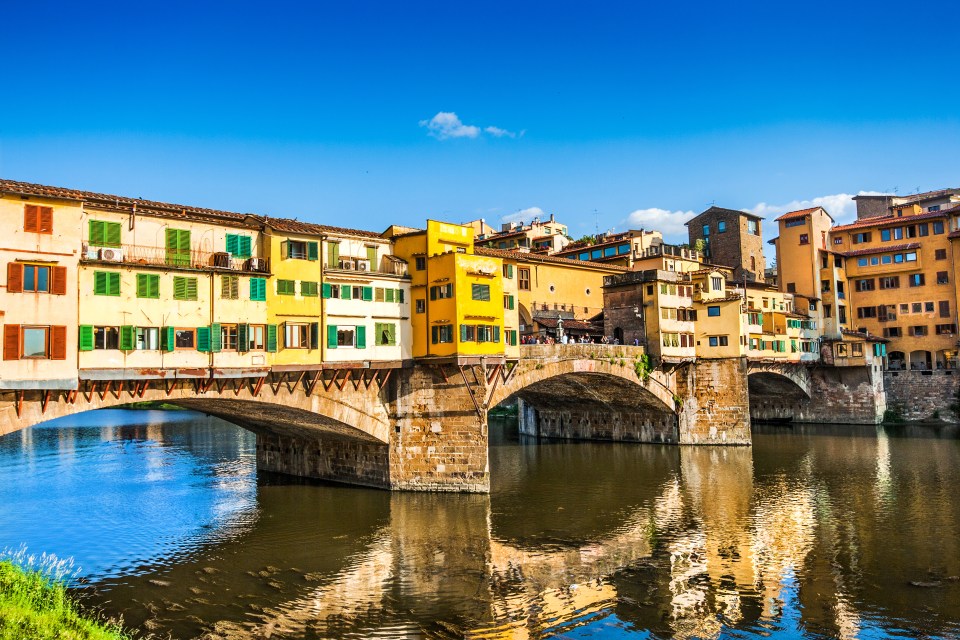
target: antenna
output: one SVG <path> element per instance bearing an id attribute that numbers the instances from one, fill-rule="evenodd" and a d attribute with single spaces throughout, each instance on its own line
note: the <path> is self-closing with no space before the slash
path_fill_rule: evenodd
<path id="1" fill-rule="evenodd" d="M 595 220 L 595 236 L 599 236 L 599 213 L 597 209 L 594 209 L 593 212 Z"/>

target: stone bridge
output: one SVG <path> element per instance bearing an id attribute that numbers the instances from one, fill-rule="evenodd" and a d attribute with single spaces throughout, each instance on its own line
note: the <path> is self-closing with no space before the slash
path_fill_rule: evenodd
<path id="1" fill-rule="evenodd" d="M 741 358 L 660 363 L 650 371 L 642 365 L 643 348 L 611 345 L 543 345 L 522 347 L 520 358 L 452 358 L 361 366 L 330 363 L 309 367 L 277 367 L 229 373 L 217 370 L 81 371 L 77 390 L 24 389 L 0 391 L 0 435 L 42 422 L 84 411 L 148 401 L 160 401 L 214 415 L 257 434 L 257 463 L 261 470 L 390 489 L 429 491 L 488 492 L 489 484 L 487 415 L 495 406 L 517 399 L 524 433 L 545 437 L 681 444 L 750 444 L 751 397 L 756 395 L 760 417 L 816 416 L 814 399 L 836 374 L 758 367 Z M 791 396 L 775 391 L 775 383 L 799 389 Z M 845 374 L 850 384 L 864 382 L 852 374 Z"/>

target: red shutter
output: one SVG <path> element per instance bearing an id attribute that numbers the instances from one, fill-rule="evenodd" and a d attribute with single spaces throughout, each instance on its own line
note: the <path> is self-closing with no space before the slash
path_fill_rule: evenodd
<path id="1" fill-rule="evenodd" d="M 24 210 L 24 232 L 39 232 L 39 207 L 36 205 L 32 205 L 26 204 Z"/>
<path id="2" fill-rule="evenodd" d="M 50 354 L 50 358 L 54 360 L 65 360 L 67 343 L 66 336 L 66 326 L 51 326 L 50 331 L 51 335 Z"/>
<path id="3" fill-rule="evenodd" d="M 66 295 L 67 279 L 67 269 L 63 266 L 54 266 L 52 269 L 52 284 L 51 293 L 57 295 Z"/>
<path id="4" fill-rule="evenodd" d="M 19 360 L 21 353 L 21 325 L 9 324 L 4 325 L 4 337 L 3 360 Z"/>
<path id="5" fill-rule="evenodd" d="M 38 226 L 37 232 L 45 234 L 52 234 L 53 230 L 53 207 L 39 207 Z"/>
<path id="6" fill-rule="evenodd" d="M 8 263 L 7 276 L 7 291 L 10 293 L 18 293 L 23 291 L 23 265 L 15 262 Z"/>

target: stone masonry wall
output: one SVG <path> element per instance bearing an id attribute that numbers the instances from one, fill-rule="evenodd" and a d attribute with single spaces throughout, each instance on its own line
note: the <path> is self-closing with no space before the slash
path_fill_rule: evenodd
<path id="1" fill-rule="evenodd" d="M 386 444 L 325 436 L 310 438 L 257 433 L 257 470 L 383 488 L 389 488 L 389 463 Z"/>
<path id="2" fill-rule="evenodd" d="M 677 396 L 682 400 L 679 418 L 679 444 L 707 444 L 750 445 L 751 439 L 746 358 L 727 358 L 723 359 L 703 359 L 680 368 L 676 373 Z"/>
<path id="3" fill-rule="evenodd" d="M 956 394 L 960 384 L 960 371 L 887 371 L 883 373 L 883 381 L 886 392 L 888 407 L 910 421 L 931 419 L 936 412 L 940 419 L 952 422 L 958 422 L 958 416 L 950 409 L 950 405 L 956 401 Z"/>
<path id="4" fill-rule="evenodd" d="M 436 366 L 418 365 L 398 372 L 392 410 L 395 425 L 390 435 L 390 487 L 394 489 L 424 491 L 489 492 L 488 435 L 486 415 L 479 416 L 458 369 L 452 365 L 446 365 L 443 372 Z M 482 403 L 485 391 L 484 378 L 482 372 L 476 377 L 480 384 L 474 387 Z M 468 370 L 467 379 L 474 385 L 474 378 Z M 444 382 L 444 371 L 448 381 Z"/>
<path id="5" fill-rule="evenodd" d="M 881 376 L 869 367 L 816 367 L 811 370 L 811 385 L 810 398 L 799 398 L 785 394 L 776 397 L 762 396 L 750 396 L 750 416 L 756 420 L 768 420 L 789 419 L 797 423 L 846 424 L 879 424 L 887 407 Z"/>
<path id="6" fill-rule="evenodd" d="M 678 444 L 676 417 L 671 414 L 655 414 L 648 412 L 608 411 L 589 411 L 537 410 L 527 404 L 527 411 L 523 412 L 526 423 L 521 433 L 543 437 L 582 440 L 597 440 L 621 442 Z M 535 421 L 536 433 L 531 433 L 530 423 Z M 532 422 L 528 414 L 532 411 L 535 417 Z"/>

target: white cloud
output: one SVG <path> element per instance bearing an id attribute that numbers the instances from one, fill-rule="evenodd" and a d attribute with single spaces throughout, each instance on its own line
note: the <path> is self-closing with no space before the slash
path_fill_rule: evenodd
<path id="1" fill-rule="evenodd" d="M 833 218 L 839 224 L 845 224 L 854 220 L 856 216 L 856 204 L 853 199 L 854 195 L 881 195 L 881 192 L 861 191 L 856 194 L 843 193 L 821 196 L 805 200 L 796 200 L 783 204 L 770 204 L 762 202 L 747 210 L 766 219 L 767 230 L 776 234 L 776 225 L 771 223 L 774 219 L 787 212 L 816 207 L 823 207 Z"/>
<path id="2" fill-rule="evenodd" d="M 626 219 L 626 224 L 631 228 L 639 228 L 660 231 L 663 235 L 666 242 L 681 244 L 688 242 L 687 227 L 683 224 L 696 214 L 692 211 L 671 211 L 659 208 L 649 208 L 634 210 Z"/>
<path id="3" fill-rule="evenodd" d="M 504 223 L 517 222 L 528 222 L 535 218 L 545 219 L 548 215 L 539 207 L 534 206 L 519 210 L 513 213 L 507 214 L 501 217 L 501 221 Z"/>
<path id="4" fill-rule="evenodd" d="M 453 138 L 463 138 L 474 139 L 480 137 L 482 133 L 498 138 L 517 138 L 518 134 L 502 128 L 491 125 L 483 128 L 473 125 L 467 125 L 462 122 L 455 112 L 439 112 L 429 120 L 420 120 L 419 125 L 428 129 L 428 134 L 440 140 L 445 140 Z M 519 137 L 524 136 L 525 130 L 520 132 Z"/>

